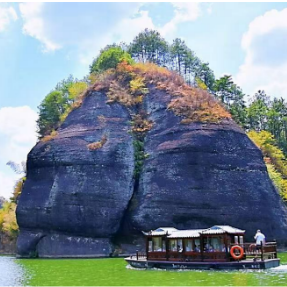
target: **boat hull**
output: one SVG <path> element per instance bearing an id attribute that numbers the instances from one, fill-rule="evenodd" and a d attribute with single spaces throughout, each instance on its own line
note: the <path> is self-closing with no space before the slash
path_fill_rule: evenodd
<path id="1" fill-rule="evenodd" d="M 179 269 L 189 269 L 212 270 L 229 270 L 252 269 L 267 269 L 277 267 L 280 265 L 280 259 L 268 259 L 263 261 L 259 260 L 255 262 L 248 260 L 236 262 L 235 261 L 231 262 L 190 262 L 162 261 L 144 260 L 140 260 L 125 258 L 125 259 L 132 267 L 137 268 L 155 268 L 176 270 Z"/>

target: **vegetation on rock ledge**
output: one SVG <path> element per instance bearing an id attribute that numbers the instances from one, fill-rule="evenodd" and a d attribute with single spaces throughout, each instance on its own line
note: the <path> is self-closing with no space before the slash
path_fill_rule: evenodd
<path id="1" fill-rule="evenodd" d="M 107 141 L 107 136 L 105 135 L 103 136 L 102 137 L 100 141 L 99 141 L 88 144 L 87 146 L 89 150 L 96 150 L 101 148 Z"/>
<path id="2" fill-rule="evenodd" d="M 276 142 L 273 135 L 269 132 L 265 131 L 258 132 L 254 131 L 249 131 L 248 135 L 253 141 L 262 151 L 264 156 L 264 160 L 266 164 L 268 171 L 270 177 L 277 188 L 282 198 L 287 202 L 287 168 L 286 164 L 287 162 L 286 158 L 281 150 L 276 146 Z"/>

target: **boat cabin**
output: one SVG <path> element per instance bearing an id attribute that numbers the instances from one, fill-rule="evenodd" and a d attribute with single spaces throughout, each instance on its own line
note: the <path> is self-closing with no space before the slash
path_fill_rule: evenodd
<path id="1" fill-rule="evenodd" d="M 226 225 L 217 225 L 206 229 L 179 230 L 172 227 L 163 227 L 143 233 L 146 239 L 146 252 L 141 252 L 137 251 L 135 255 L 131 255 L 125 259 L 132 267 L 139 268 L 149 268 L 178 269 L 265 269 L 279 266 L 281 261 L 277 257 L 277 242 L 261 242 L 260 246 L 256 245 L 255 242 L 249 243 L 244 242 L 244 237 L 245 231 L 237 228 Z"/>
<path id="2" fill-rule="evenodd" d="M 226 225 L 219 225 L 204 229 L 178 230 L 172 227 L 161 227 L 155 230 L 153 230 L 147 233 L 143 232 L 146 238 L 146 254 L 147 260 L 153 260 L 176 261 L 180 260 L 189 261 L 230 261 L 234 260 L 230 255 L 230 249 L 232 245 L 244 246 L 244 236 L 245 230 L 243 230 Z"/>

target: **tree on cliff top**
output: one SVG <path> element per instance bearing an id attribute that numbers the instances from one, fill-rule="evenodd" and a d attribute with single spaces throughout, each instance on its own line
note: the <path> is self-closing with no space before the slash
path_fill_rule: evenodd
<path id="1" fill-rule="evenodd" d="M 95 59 L 90 67 L 90 71 L 91 73 L 98 72 L 102 72 L 109 69 L 113 68 L 117 68 L 116 67 L 120 62 L 125 61 L 130 64 L 134 62 L 130 54 L 125 51 L 120 47 L 115 45 L 111 45 L 113 46 L 108 46 L 104 49 L 101 52 L 99 56 Z"/>
<path id="2" fill-rule="evenodd" d="M 168 62 L 167 56 L 169 48 L 168 49 L 168 44 L 165 39 L 160 36 L 160 33 L 154 30 L 145 29 L 144 31 L 140 33 L 135 37 L 128 50 L 132 57 L 139 62 L 151 62 L 160 65 L 164 65 Z"/>

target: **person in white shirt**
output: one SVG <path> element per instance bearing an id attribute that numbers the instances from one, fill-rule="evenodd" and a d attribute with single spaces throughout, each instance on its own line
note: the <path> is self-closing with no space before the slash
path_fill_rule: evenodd
<path id="1" fill-rule="evenodd" d="M 256 241 L 256 248 L 258 251 L 261 247 L 261 241 L 263 246 L 265 243 L 265 235 L 263 233 L 262 234 L 260 230 L 257 230 L 257 232 L 254 237 L 254 238 Z"/>

